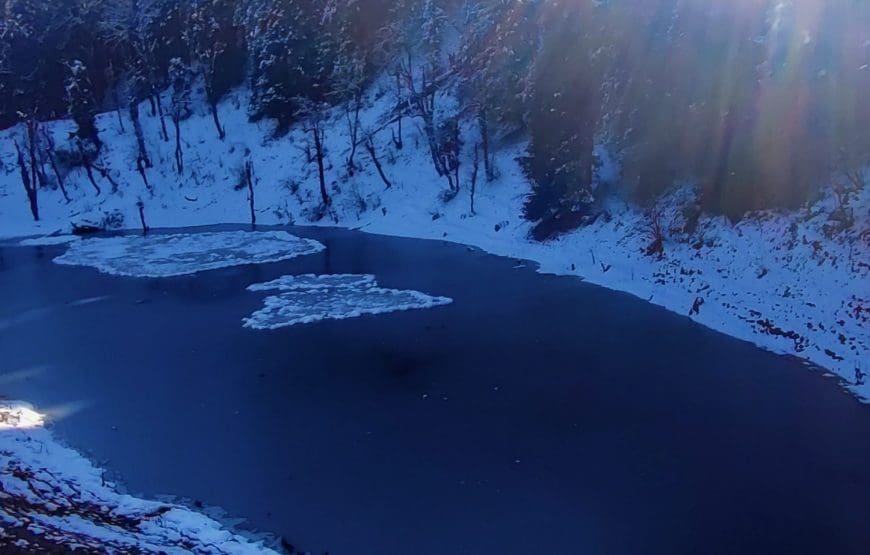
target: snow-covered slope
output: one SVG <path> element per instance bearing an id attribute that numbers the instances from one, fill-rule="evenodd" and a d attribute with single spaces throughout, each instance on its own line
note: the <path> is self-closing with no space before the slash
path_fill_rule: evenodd
<path id="1" fill-rule="evenodd" d="M 227 531 L 217 522 L 184 506 L 145 500 L 117 493 L 99 470 L 77 452 L 58 443 L 44 427 L 44 416 L 24 404 L 3 402 L 0 406 L 0 551 L 7 553 L 54 553 L 76 550 L 84 552 L 127 553 L 214 554 L 276 554 L 274 550 Z"/>
<path id="2" fill-rule="evenodd" d="M 67 177 L 72 202 L 66 203 L 58 191 L 41 193 L 42 222 L 33 223 L 15 163 L 12 139 L 23 134 L 19 127 L 0 134 L 0 236 L 19 236 L 68 231 L 70 220 L 101 220 L 107 214 L 122 214 L 125 228 L 139 227 L 138 200 L 143 201 L 146 220 L 152 228 L 250 222 L 247 190 L 237 187 L 245 159 L 253 162 L 257 223 L 336 225 L 382 234 L 447 240 L 473 245 L 495 254 L 537 261 L 542 272 L 577 275 L 590 282 L 630 293 L 688 316 L 709 327 L 781 353 L 796 355 L 835 373 L 857 396 L 870 399 L 870 386 L 861 382 L 858 372 L 869 372 L 870 248 L 868 237 L 870 200 L 866 187 L 852 203 L 856 220 L 852 229 L 828 239 L 822 230 L 835 206 L 831 195 L 796 213 L 760 213 L 735 225 L 721 218 L 701 217 L 695 230 L 683 232 L 683 208 L 692 204 L 690 188 L 678 189 L 660 203 L 665 240 L 663 257 L 644 255 L 650 240 L 647 215 L 638 208 L 617 199 L 608 200 L 607 213 L 589 226 L 542 245 L 528 239 L 529 224 L 521 218 L 521 205 L 530 188 L 516 160 L 524 144 L 501 145 L 494 158 L 498 176 L 492 183 L 479 178 L 473 212 L 470 203 L 471 150 L 478 139 L 473 124 L 463 126 L 464 152 L 461 193 L 446 204 L 442 198 L 447 182 L 437 176 L 415 122 L 405 121 L 404 149 L 394 150 L 388 128 L 375 136 L 378 155 L 393 186 L 387 190 L 363 148 L 355 156 L 360 169 L 349 176 L 344 161 L 350 149 L 346 121 L 340 108 L 332 114 L 326 127 L 327 173 L 333 205 L 324 218 L 315 221 L 320 201 L 315 163 L 309 162 L 307 134 L 298 126 L 285 136 L 274 140 L 269 122 L 248 123 L 245 92 L 238 92 L 219 107 L 229 137 L 221 142 L 205 109 L 181 124 L 187 173 L 178 176 L 174 170 L 174 144 L 159 140 L 159 123 L 142 105 L 143 125 L 155 167 L 148 171 L 149 191 L 135 169 L 135 140 L 128 120 L 122 134 L 116 114 L 104 114 L 97 120 L 105 146 L 102 160 L 120 186 L 116 192 L 98 176 L 103 193 L 98 196 L 81 169 Z M 373 85 L 362 118 L 363 129 L 377 129 L 389 105 L 388 83 Z M 46 125 L 62 149 L 72 126 L 68 121 Z M 445 110 L 453 109 L 448 99 L 440 99 Z"/>

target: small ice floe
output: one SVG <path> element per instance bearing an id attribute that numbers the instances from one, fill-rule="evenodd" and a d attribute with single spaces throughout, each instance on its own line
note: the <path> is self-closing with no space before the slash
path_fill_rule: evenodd
<path id="1" fill-rule="evenodd" d="M 285 232 L 244 232 L 238 231 L 146 236 L 129 236 L 87 239 L 72 244 L 66 253 L 54 259 L 57 264 L 93 267 L 107 274 L 136 277 L 170 277 L 241 265 L 276 262 L 322 251 L 325 247 L 316 241 L 297 237 Z"/>
<path id="2" fill-rule="evenodd" d="M 284 276 L 270 282 L 251 285 L 248 289 L 252 291 L 280 291 L 278 295 L 266 297 L 264 307 L 243 320 L 245 327 L 256 329 L 274 329 L 328 319 L 343 319 L 357 317 L 367 314 L 382 314 L 391 312 L 435 307 L 452 303 L 452 299 L 427 295 L 418 291 L 389 289 L 378 287 L 375 277 L 371 275 L 310 275 Z"/>
<path id="3" fill-rule="evenodd" d="M 44 236 L 21 240 L 17 245 L 25 247 L 40 246 L 48 246 L 63 245 L 75 242 L 80 240 L 80 238 L 74 235 L 50 235 Z"/>
<path id="4" fill-rule="evenodd" d="M 254 284 L 248 287 L 248 291 L 286 291 L 340 289 L 345 288 L 354 289 L 374 287 L 377 285 L 375 276 L 371 275 L 345 274 L 321 275 L 308 274 L 299 276 L 287 275 L 265 283 Z"/>
<path id="5" fill-rule="evenodd" d="M 44 426 L 45 416 L 29 405 L 2 401 L 0 407 L 0 552 L 58 552 L 77 549 L 84 552 L 129 553 L 273 554 L 277 553 L 264 545 L 230 532 L 215 520 L 179 504 L 157 502 L 120 494 L 105 480 L 102 472 L 77 452 L 57 442 Z"/>

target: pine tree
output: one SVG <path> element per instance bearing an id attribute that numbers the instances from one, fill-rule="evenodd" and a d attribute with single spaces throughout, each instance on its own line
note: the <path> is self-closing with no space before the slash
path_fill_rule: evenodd
<path id="1" fill-rule="evenodd" d="M 268 0 L 252 0 L 242 14 L 252 57 L 252 95 L 251 114 L 254 119 L 268 117 L 277 120 L 279 131 L 287 130 L 298 110 L 298 98 L 308 98 L 315 101 L 323 101 L 329 93 L 329 77 L 332 71 L 333 45 L 320 32 L 318 15 L 323 14 L 321 1 L 290 0 L 276 4 Z"/>

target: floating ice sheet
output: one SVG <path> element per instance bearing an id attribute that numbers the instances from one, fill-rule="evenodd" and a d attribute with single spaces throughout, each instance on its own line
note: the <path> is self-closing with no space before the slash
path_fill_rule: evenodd
<path id="1" fill-rule="evenodd" d="M 298 276 L 286 275 L 269 282 L 250 285 L 247 290 L 254 291 L 285 291 L 337 289 L 350 288 L 356 289 L 373 287 L 377 285 L 375 276 L 371 275 L 343 274 L 323 275 L 306 274 Z"/>
<path id="2" fill-rule="evenodd" d="M 75 242 L 80 240 L 79 236 L 71 235 L 50 235 L 44 236 L 21 240 L 17 245 L 25 247 L 34 246 L 49 246 L 62 245 Z"/>
<path id="3" fill-rule="evenodd" d="M 184 275 L 239 265 L 276 262 L 322 251 L 326 247 L 313 240 L 300 238 L 285 232 L 243 232 L 239 231 L 146 236 L 128 236 L 108 238 L 93 238 L 73 243 L 66 253 L 53 260 L 59 264 L 93 267 L 105 273 L 124 276 L 141 277 L 164 277 Z"/>
<path id="4" fill-rule="evenodd" d="M 449 304 L 452 298 L 432 296 L 416 291 L 379 288 L 373 275 L 326 275 L 318 276 L 309 274 L 300 276 L 283 276 L 271 282 L 251 285 L 248 289 L 252 291 L 262 291 L 279 290 L 280 294 L 267 297 L 262 308 L 244 320 L 244 326 L 253 329 L 274 329 L 328 319 L 343 319 L 357 317 L 367 314 L 381 314 L 398 311 L 428 308 Z"/>

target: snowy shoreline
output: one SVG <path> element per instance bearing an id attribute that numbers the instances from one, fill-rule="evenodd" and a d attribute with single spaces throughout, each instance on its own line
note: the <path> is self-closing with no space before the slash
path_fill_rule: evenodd
<path id="1" fill-rule="evenodd" d="M 118 493 L 114 484 L 106 481 L 102 471 L 76 451 L 60 443 L 45 426 L 45 417 L 25 403 L 2 401 L 0 405 L 0 538 L 0 548 L 25 552 L 53 552 L 59 548 L 99 552 L 107 551 L 180 554 L 193 552 L 219 555 L 278 554 L 260 541 L 253 541 L 233 533 L 211 518 L 179 504 L 151 501 Z"/>

